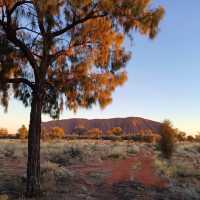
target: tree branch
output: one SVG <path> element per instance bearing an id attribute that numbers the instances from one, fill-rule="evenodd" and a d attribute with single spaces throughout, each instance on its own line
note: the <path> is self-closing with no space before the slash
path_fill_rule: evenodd
<path id="1" fill-rule="evenodd" d="M 34 57 L 32 53 L 28 47 L 21 41 L 15 37 L 13 37 L 8 34 L 7 35 L 9 40 L 22 50 L 22 51 L 26 56 L 31 65 L 32 66 L 35 73 L 36 78 L 38 78 L 37 69 L 37 65 Z"/>
<path id="2" fill-rule="evenodd" d="M 22 30 L 26 30 L 33 33 L 40 35 L 42 34 L 38 32 L 33 30 L 26 27 L 20 27 L 15 30 L 17 31 Z"/>
<path id="3" fill-rule="evenodd" d="M 43 20 L 43 16 L 41 15 L 39 7 L 36 5 L 35 6 L 35 10 L 37 14 L 37 18 L 36 16 L 38 24 L 41 34 L 42 36 L 43 34 L 43 38 L 45 34 L 45 30 Z"/>
<path id="4" fill-rule="evenodd" d="M 105 14 L 97 15 L 93 15 L 93 13 L 91 13 L 86 16 L 86 17 L 76 21 L 62 29 L 54 32 L 50 33 L 50 37 L 56 37 L 61 35 L 65 33 L 76 26 L 77 25 L 85 22 L 91 19 L 93 19 L 107 16 L 106 12 Z"/>
<path id="5" fill-rule="evenodd" d="M 12 15 L 12 14 L 17 8 L 18 7 L 25 4 L 32 4 L 32 1 L 22 0 L 24 1 L 20 1 L 16 3 L 15 4 L 10 11 L 10 15 Z"/>
<path id="6" fill-rule="evenodd" d="M 16 37 L 16 33 L 15 29 L 12 28 L 9 22 L 5 23 L 0 20 L 0 26 L 1 24 L 3 29 L 4 29 L 7 39 L 15 45 L 15 46 L 20 48 L 20 49 L 25 55 L 33 69 L 33 72 L 34 70 L 36 80 L 38 80 L 37 65 L 36 61 L 35 60 L 34 56 L 30 49 L 28 48 L 24 42 L 20 40 Z M 9 18 L 11 17 L 9 16 L 8 16 Z"/>
<path id="7" fill-rule="evenodd" d="M 68 47 L 68 49 L 66 50 L 63 49 L 59 51 L 52 55 L 51 56 L 51 62 L 53 62 L 60 57 L 60 56 L 65 55 L 67 54 L 67 50 L 72 49 L 76 47 L 87 45 L 92 44 L 90 42 L 86 41 L 81 43 L 76 43 L 73 45 Z"/>
<path id="8" fill-rule="evenodd" d="M 34 90 L 34 86 L 35 87 L 33 82 L 31 82 L 28 80 L 24 78 L 14 78 L 12 79 L 5 79 L 5 82 L 9 83 L 18 84 L 23 83 L 27 85 L 33 90 Z"/>

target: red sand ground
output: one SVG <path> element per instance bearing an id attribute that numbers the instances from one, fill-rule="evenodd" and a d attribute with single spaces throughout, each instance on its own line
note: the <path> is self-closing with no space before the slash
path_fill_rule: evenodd
<path id="1" fill-rule="evenodd" d="M 156 171 L 154 167 L 154 157 L 153 152 L 148 152 L 142 151 L 137 154 L 126 159 L 120 160 L 107 160 L 102 162 L 102 163 L 87 165 L 78 165 L 70 167 L 70 169 L 77 171 L 82 175 L 84 176 L 88 173 L 95 172 L 108 173 L 108 174 L 104 179 L 104 183 L 110 185 L 112 185 L 116 183 L 134 180 L 141 183 L 145 186 L 154 186 L 159 188 L 163 188 L 167 187 L 168 183 L 167 181 L 156 174 Z M 90 185 L 89 181 L 87 184 Z"/>
<path id="2" fill-rule="evenodd" d="M 157 174 L 156 175 L 156 170 L 154 166 L 154 156 L 153 152 L 149 152 L 149 149 L 144 149 L 137 154 L 124 159 L 111 160 L 111 159 L 100 162 L 95 162 L 87 165 L 83 164 L 75 165 L 68 167 L 71 170 L 75 172 L 80 175 L 76 183 L 81 186 L 84 186 L 92 192 L 99 198 L 96 199 L 106 199 L 119 200 L 119 198 L 112 189 L 113 184 L 121 183 L 129 181 L 135 181 L 140 183 L 147 187 L 151 187 L 152 186 L 158 188 L 164 188 L 168 186 L 168 182 Z M 14 176 L 25 173 L 24 162 L 12 159 L 12 161 L 8 159 L 9 160 L 4 160 L 3 164 L 2 169 L 6 169 L 8 173 L 6 177 L 10 179 L 10 176 Z M 140 199 L 151 200 L 155 199 L 144 192 L 144 194 L 142 193 L 143 198 L 137 198 Z M 96 174 L 100 174 L 100 177 L 90 178 L 92 173 Z"/>

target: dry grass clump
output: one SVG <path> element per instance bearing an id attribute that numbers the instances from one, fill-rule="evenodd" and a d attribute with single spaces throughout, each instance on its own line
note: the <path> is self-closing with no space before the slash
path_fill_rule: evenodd
<path id="1" fill-rule="evenodd" d="M 106 157 L 106 159 L 125 159 L 126 157 L 126 156 L 122 154 L 117 152 L 114 152 L 110 154 Z M 104 158 L 104 159 L 105 159 L 105 158 Z"/>
<path id="2" fill-rule="evenodd" d="M 0 150 L 0 157 L 4 158 L 8 157 L 6 158 L 17 159 L 23 157 L 26 155 L 27 148 L 27 144 L 20 141 L 12 140 L 3 140 L 1 141 Z"/>
<path id="3" fill-rule="evenodd" d="M 184 142 L 186 143 L 176 144 L 176 150 L 174 151 L 173 156 L 170 160 L 164 159 L 163 158 L 163 157 L 158 156 L 155 160 L 155 167 L 165 174 L 166 176 L 173 177 L 190 177 L 199 178 L 200 176 L 200 168 L 198 167 L 200 162 L 200 155 L 198 154 L 198 150 L 199 144 Z"/>
<path id="4" fill-rule="evenodd" d="M 139 144 L 131 143 L 126 141 L 122 142 L 116 141 L 115 142 L 109 141 L 88 140 L 83 141 L 78 140 L 74 140 L 72 141 L 59 141 L 51 143 L 43 143 L 42 146 L 42 155 L 48 160 L 63 166 L 66 166 L 79 163 L 82 162 L 86 163 L 93 160 L 98 161 L 104 160 L 112 158 L 113 159 L 121 159 L 139 152 Z"/>
<path id="5" fill-rule="evenodd" d="M 162 158 L 164 157 L 158 156 L 155 160 L 155 167 L 159 173 L 165 177 L 167 177 L 170 183 L 169 187 L 169 191 L 175 193 L 179 193 L 183 195 L 184 199 L 199 199 L 200 189 L 200 170 L 199 166 L 200 162 L 200 156 L 198 153 L 198 144 L 185 142 L 184 143 L 180 143 L 176 144 L 176 149 L 172 156 L 170 160 L 166 159 Z"/>
<path id="6" fill-rule="evenodd" d="M 182 143 L 176 145 L 176 149 L 175 153 L 177 154 L 181 154 L 183 156 L 189 156 L 189 157 L 193 156 L 197 157 L 195 156 L 199 156 L 200 150 L 200 145 L 199 143 L 195 143 L 186 142 Z"/>
<path id="7" fill-rule="evenodd" d="M 193 178 L 200 179 L 200 170 L 194 168 L 193 166 L 181 164 L 182 163 L 172 163 L 166 160 L 160 159 L 155 159 L 155 166 L 158 171 L 164 176 L 170 178 L 175 178 L 173 179 L 182 178 Z"/>
<path id="8" fill-rule="evenodd" d="M 155 163 L 155 168 L 163 175 L 169 178 L 176 177 L 177 171 L 177 166 L 174 166 L 166 160 L 160 159 L 155 159 L 154 165 Z"/>
<path id="9" fill-rule="evenodd" d="M 56 149 L 50 153 L 48 155 L 48 160 L 52 162 L 56 163 L 60 165 L 65 166 L 77 163 L 84 161 L 84 153 L 83 149 L 80 149 L 80 147 L 69 146 L 65 146 L 62 148 Z"/>
<path id="10" fill-rule="evenodd" d="M 49 191 L 52 192 L 66 192 L 66 191 L 68 187 L 69 183 L 73 182 L 72 179 L 73 179 L 75 175 L 72 172 L 65 168 L 55 163 L 53 163 L 49 161 L 48 161 L 41 165 L 41 187 L 43 192 L 46 193 Z"/>

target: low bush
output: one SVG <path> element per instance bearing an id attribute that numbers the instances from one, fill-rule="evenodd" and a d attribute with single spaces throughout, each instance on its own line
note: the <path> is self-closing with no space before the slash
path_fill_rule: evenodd
<path id="1" fill-rule="evenodd" d="M 96 139 L 100 139 L 102 135 L 102 131 L 100 129 L 96 128 L 93 128 L 87 131 L 87 133 L 88 137 Z"/>
<path id="2" fill-rule="evenodd" d="M 47 129 L 43 128 L 41 132 L 41 138 L 44 140 L 51 140 L 60 139 L 64 139 L 65 135 L 64 129 L 59 127 L 52 127 L 54 128 Z"/>
<path id="3" fill-rule="evenodd" d="M 62 166 L 67 166 L 74 163 L 79 162 L 84 160 L 84 155 L 82 150 L 77 147 L 76 147 L 70 146 L 72 147 L 64 147 L 58 151 L 59 150 L 54 150 L 50 153 L 49 154 L 49 161 L 53 162 L 54 163 L 58 164 Z"/>
<path id="4" fill-rule="evenodd" d="M 21 128 L 18 129 L 18 132 L 16 136 L 18 139 L 27 139 L 28 137 L 28 130 L 25 125 L 22 125 Z"/>
<path id="5" fill-rule="evenodd" d="M 41 165 L 41 188 L 43 192 L 49 191 L 60 192 L 65 192 L 66 188 L 65 186 L 71 182 L 74 176 L 74 174 L 70 171 L 63 167 L 59 166 L 59 165 L 48 161 Z"/>
<path id="6" fill-rule="evenodd" d="M 188 135 L 186 140 L 189 142 L 195 142 L 195 138 L 194 137 L 190 135 L 189 137 Z"/>
<path id="7" fill-rule="evenodd" d="M 123 133 L 123 131 L 121 127 L 115 127 L 111 128 L 111 129 L 107 131 L 107 135 L 112 136 L 121 136 Z"/>

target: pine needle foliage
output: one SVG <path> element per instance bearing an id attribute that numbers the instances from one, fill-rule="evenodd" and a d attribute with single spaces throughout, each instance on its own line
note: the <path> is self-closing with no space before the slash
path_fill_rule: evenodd
<path id="1" fill-rule="evenodd" d="M 112 101 L 112 93 L 117 86 L 121 86 L 127 79 L 127 73 L 125 69 L 126 64 L 130 57 L 130 52 L 126 51 L 123 44 L 126 37 L 132 35 L 136 31 L 151 38 L 155 37 L 158 31 L 158 25 L 164 14 L 164 10 L 161 6 L 152 10 L 151 0 L 122 0 L 118 1 L 112 0 L 19 0 L 0 0 L 0 102 L 7 110 L 10 95 L 14 92 L 14 97 L 22 101 L 26 107 L 32 103 L 32 90 L 39 91 L 42 103 L 42 112 L 48 114 L 54 118 L 58 118 L 65 105 L 69 109 L 75 111 L 80 107 L 88 108 L 97 103 L 103 108 Z M 12 85 L 8 83 L 16 83 Z"/>

